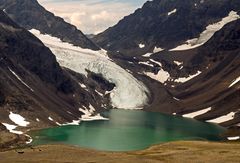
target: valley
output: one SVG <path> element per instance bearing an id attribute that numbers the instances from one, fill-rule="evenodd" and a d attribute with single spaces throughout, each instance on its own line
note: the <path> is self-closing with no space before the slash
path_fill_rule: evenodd
<path id="1" fill-rule="evenodd" d="M 87 160 L 87 155 L 94 156 L 92 162 L 100 162 L 106 158 L 110 162 L 118 162 L 120 158 L 125 161 L 156 162 L 171 162 L 195 159 L 205 161 L 214 160 L 218 162 L 238 162 L 240 132 L 240 2 L 236 0 L 220 0 L 216 2 L 209 0 L 158 0 L 148 1 L 133 13 L 123 18 L 116 24 L 100 33 L 86 36 L 82 31 L 72 24 L 44 8 L 38 0 L 0 0 L 0 157 L 5 158 L 1 161 L 10 162 L 17 158 L 24 163 L 28 157 L 32 162 L 53 161 L 53 154 L 58 162 L 79 162 L 74 154 L 83 154 L 82 162 Z M 66 152 L 70 156 L 60 156 Z M 211 152 L 207 153 L 210 148 Z"/>

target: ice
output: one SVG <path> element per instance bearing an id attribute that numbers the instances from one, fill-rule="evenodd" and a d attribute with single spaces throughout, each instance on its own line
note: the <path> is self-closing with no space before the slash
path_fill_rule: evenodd
<path id="1" fill-rule="evenodd" d="M 208 108 L 194 112 L 188 114 L 184 114 L 183 117 L 192 118 L 194 118 L 200 115 L 202 115 L 208 112 L 213 108 L 210 107 Z"/>
<path id="2" fill-rule="evenodd" d="M 25 127 L 30 124 L 30 123 L 25 120 L 25 118 L 18 114 L 16 114 L 12 112 L 10 112 L 9 117 L 11 120 L 12 121 L 16 124 L 20 126 Z"/>
<path id="3" fill-rule="evenodd" d="M 186 43 L 175 48 L 170 50 L 171 51 L 179 51 L 183 50 L 192 49 L 200 46 L 207 42 L 214 34 L 215 32 L 219 31 L 222 27 L 228 23 L 229 23 L 240 18 L 240 16 L 235 11 L 231 11 L 228 15 L 229 16 L 225 17 L 220 21 L 216 23 L 208 25 L 205 30 L 201 33 L 199 38 L 194 38 L 186 41 Z"/>
<path id="4" fill-rule="evenodd" d="M 97 74 L 101 74 L 107 80 L 112 83 L 115 83 L 116 87 L 110 94 L 111 98 L 111 102 L 113 107 L 125 109 L 131 109 L 142 108 L 147 104 L 148 100 L 148 90 L 143 83 L 139 81 L 129 73 L 109 59 L 106 54 L 106 51 L 100 50 L 102 51 L 95 51 L 74 46 L 68 43 L 63 43 L 60 39 L 47 35 L 40 34 L 40 32 L 34 29 L 29 31 L 39 38 L 45 45 L 49 47 L 56 57 L 61 66 L 66 67 L 76 72 L 83 74 L 87 77 L 87 73 L 86 69 Z"/>

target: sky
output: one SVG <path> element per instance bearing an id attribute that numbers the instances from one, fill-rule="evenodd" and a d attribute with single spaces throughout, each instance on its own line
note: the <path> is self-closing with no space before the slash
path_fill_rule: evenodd
<path id="1" fill-rule="evenodd" d="M 141 7 L 147 0 L 38 0 L 40 4 L 44 6 L 48 10 L 54 13 L 54 14 L 63 18 L 68 22 L 74 25 L 84 33 L 87 34 L 97 34 L 114 25 L 125 16 L 126 16 L 134 12 L 136 9 Z"/>

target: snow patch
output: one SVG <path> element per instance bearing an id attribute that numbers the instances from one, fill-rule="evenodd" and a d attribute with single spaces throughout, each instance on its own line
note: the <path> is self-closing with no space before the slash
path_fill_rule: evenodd
<path id="1" fill-rule="evenodd" d="M 94 91 L 98 94 L 98 95 L 103 96 L 103 94 L 97 90 Z"/>
<path id="2" fill-rule="evenodd" d="M 107 56 L 105 51 L 94 51 L 87 49 L 83 49 L 79 47 L 74 46 L 68 43 L 64 43 L 58 38 L 47 35 L 40 34 L 40 32 L 36 30 L 32 29 L 33 30 L 29 30 L 42 41 L 45 45 L 49 47 L 56 57 L 61 66 L 66 67 L 76 72 L 83 74 L 87 77 L 87 73 L 86 69 L 90 71 L 98 74 L 102 74 L 103 77 L 110 82 L 115 84 L 116 86 L 114 90 L 112 90 L 110 94 L 112 106 L 117 108 L 126 109 L 130 109 L 141 108 L 148 103 L 148 99 L 148 95 L 147 97 L 148 90 L 143 83 L 139 81 L 133 76 L 125 70 L 110 60 Z"/>
<path id="3" fill-rule="evenodd" d="M 35 91 L 25 83 L 15 72 L 8 67 L 9 71 L 23 84 L 33 92 Z"/>
<path id="4" fill-rule="evenodd" d="M 229 88 L 233 86 L 239 82 L 240 80 L 240 76 L 234 80 L 229 86 Z"/>
<path id="5" fill-rule="evenodd" d="M 77 120 L 73 120 L 72 122 L 63 124 L 60 124 L 60 126 L 73 125 L 79 125 L 79 124 L 81 120 L 80 118 Z"/>
<path id="6" fill-rule="evenodd" d="M 192 49 L 200 46 L 207 42 L 214 34 L 216 32 L 223 28 L 223 26 L 227 24 L 240 18 L 240 16 L 235 11 L 231 11 L 227 17 L 225 17 L 220 21 L 216 23 L 208 25 L 205 30 L 201 33 L 199 38 L 194 38 L 186 41 L 186 44 L 181 45 L 175 48 L 170 50 L 171 51 L 180 51 L 190 49 Z"/>
<path id="7" fill-rule="evenodd" d="M 149 60 L 152 62 L 153 62 L 161 67 L 162 67 L 162 63 L 159 62 L 152 59 Z"/>
<path id="8" fill-rule="evenodd" d="M 149 61 L 145 62 L 138 62 L 139 64 L 143 64 L 151 67 L 155 67 L 153 65 L 149 63 Z"/>
<path id="9" fill-rule="evenodd" d="M 78 84 L 82 87 L 80 88 L 87 88 L 86 85 L 85 85 L 81 83 Z"/>
<path id="10" fill-rule="evenodd" d="M 17 126 L 8 124 L 6 123 L 2 123 L 7 129 L 8 131 L 15 134 L 19 134 L 19 135 L 24 133 L 21 131 L 17 131 L 13 129 L 17 128 Z"/>
<path id="11" fill-rule="evenodd" d="M 156 74 L 149 72 L 144 72 L 144 74 L 155 80 L 160 81 L 158 82 L 165 83 L 168 79 L 169 77 L 170 79 L 170 74 L 166 71 L 165 71 L 162 69 L 158 71 L 158 74 Z"/>
<path id="12" fill-rule="evenodd" d="M 54 120 L 50 117 L 47 118 L 51 121 L 52 121 Z"/>
<path id="13" fill-rule="evenodd" d="M 192 79 L 202 73 L 200 72 L 202 71 L 198 71 L 196 74 L 192 75 L 191 75 L 188 77 L 182 77 L 174 80 L 174 82 L 176 82 L 183 83 L 188 81 Z"/>
<path id="14" fill-rule="evenodd" d="M 153 54 L 151 53 L 147 53 L 141 56 L 145 57 L 149 57 Z"/>
<path id="15" fill-rule="evenodd" d="M 165 50 L 159 47 L 155 47 L 153 51 L 153 53 L 157 53 L 162 51 Z"/>
<path id="16" fill-rule="evenodd" d="M 174 100 L 179 101 L 181 100 L 175 97 L 173 97 Z"/>
<path id="17" fill-rule="evenodd" d="M 175 64 L 179 66 L 183 64 L 183 62 L 175 61 L 174 62 Z"/>
<path id="18" fill-rule="evenodd" d="M 240 139 L 240 136 L 235 136 L 237 137 L 227 137 L 227 139 L 231 141 L 238 140 Z"/>
<path id="19" fill-rule="evenodd" d="M 139 48 L 144 48 L 145 46 L 146 45 L 141 43 L 137 46 L 139 46 Z"/>
<path id="20" fill-rule="evenodd" d="M 12 121 L 16 124 L 22 127 L 25 127 L 30 124 L 30 123 L 25 120 L 25 118 L 18 114 L 16 114 L 12 112 L 10 112 L 9 117 L 11 120 Z"/>
<path id="21" fill-rule="evenodd" d="M 99 114 L 94 115 L 95 109 L 91 108 L 90 109 L 90 110 L 79 108 L 79 111 L 83 112 L 85 114 L 81 116 L 81 120 L 83 121 L 87 121 L 100 120 L 108 120 L 108 119 L 103 117 Z"/>
<path id="22" fill-rule="evenodd" d="M 206 121 L 209 122 L 218 123 L 222 123 L 228 121 L 233 120 L 235 115 L 235 112 L 231 112 L 228 114 L 223 116 L 210 120 Z"/>
<path id="23" fill-rule="evenodd" d="M 173 11 L 168 12 L 168 16 L 169 16 L 177 12 L 177 9 L 176 8 L 172 10 Z"/>
<path id="24" fill-rule="evenodd" d="M 183 117 L 190 118 L 194 118 L 200 115 L 202 115 L 208 112 L 213 108 L 210 107 L 208 108 L 194 112 L 188 114 L 184 114 Z"/>
<path id="25" fill-rule="evenodd" d="M 30 139 L 27 141 L 26 140 L 26 144 L 30 144 L 33 140 L 29 135 L 25 134 L 24 135 Z"/>

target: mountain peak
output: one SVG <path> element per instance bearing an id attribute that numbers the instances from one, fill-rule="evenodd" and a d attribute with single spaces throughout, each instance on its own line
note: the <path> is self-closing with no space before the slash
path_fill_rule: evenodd
<path id="1" fill-rule="evenodd" d="M 40 31 L 41 33 L 51 35 L 60 38 L 62 41 L 70 43 L 76 46 L 79 46 L 83 48 L 86 48 L 94 50 L 99 50 L 99 47 L 98 47 L 90 40 L 79 30 L 74 26 L 64 21 L 64 19 L 56 16 L 52 13 L 48 11 L 43 7 L 39 4 L 37 0 L 0 0 L 0 9 L 4 10 L 11 18 L 12 19 L 21 26 L 29 30 L 32 29 L 36 29 Z"/>

